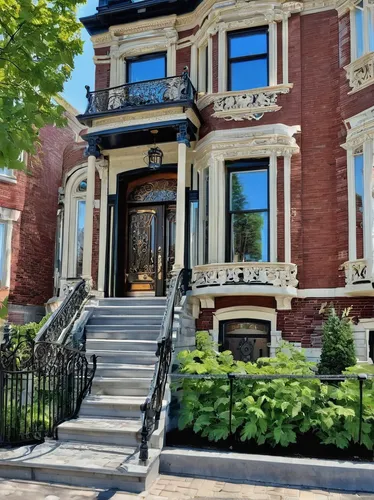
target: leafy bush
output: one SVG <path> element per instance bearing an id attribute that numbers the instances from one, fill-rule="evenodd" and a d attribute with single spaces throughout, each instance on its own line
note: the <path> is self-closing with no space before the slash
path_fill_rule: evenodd
<path id="1" fill-rule="evenodd" d="M 11 325 L 12 336 L 15 340 L 20 339 L 30 340 L 34 340 L 40 330 L 48 320 L 52 314 L 48 314 L 42 318 L 42 319 L 39 323 L 33 322 L 28 323 L 23 325 Z"/>
<path id="2" fill-rule="evenodd" d="M 319 379 L 235 379 L 233 383 L 233 398 L 231 428 L 236 438 L 242 441 L 255 440 L 258 445 L 266 444 L 286 446 L 297 441 L 298 436 L 310 432 L 316 434 L 322 444 L 333 444 L 340 448 L 345 448 L 351 443 L 358 443 L 359 415 L 359 397 L 358 382 L 354 380 L 342 383 L 338 386 L 321 383 Z M 260 375 L 292 374 L 297 375 L 313 375 L 315 364 L 306 361 L 304 354 L 289 344 L 282 344 L 274 358 L 262 358 L 256 363 L 246 363 L 234 360 L 231 351 L 216 353 L 216 347 L 207 333 L 198 333 L 197 338 L 197 349 L 193 351 L 183 351 L 178 355 L 181 373 L 214 375 L 230 373 Z M 182 379 L 174 386 L 180 397 L 179 429 L 191 428 L 196 433 L 213 441 L 227 439 L 230 434 L 230 382 L 228 378 L 211 379 Z M 370 380 L 365 384 L 362 441 L 367 448 L 371 449 L 374 441 L 374 381 Z"/>
<path id="3" fill-rule="evenodd" d="M 340 317 L 333 307 L 329 311 L 328 317 L 323 326 L 322 347 L 322 351 L 318 370 L 320 374 L 341 374 L 349 367 L 353 366 L 357 363 L 352 327 L 352 323 L 349 317 L 350 309 L 345 309 Z"/>

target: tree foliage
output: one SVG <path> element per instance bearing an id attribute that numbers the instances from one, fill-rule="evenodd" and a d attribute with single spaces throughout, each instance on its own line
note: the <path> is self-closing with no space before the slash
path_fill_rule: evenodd
<path id="1" fill-rule="evenodd" d="M 320 362 L 318 369 L 320 374 L 340 374 L 348 368 L 353 366 L 357 363 L 351 320 L 349 317 L 350 309 L 345 309 L 340 317 L 336 312 L 334 308 L 330 308 L 328 317 L 323 326 L 322 347 Z"/>
<path id="2" fill-rule="evenodd" d="M 287 446 L 296 442 L 300 436 L 307 433 L 316 435 L 321 444 L 332 444 L 339 448 L 346 448 L 351 444 L 359 442 L 360 416 L 360 396 L 358 380 L 347 380 L 341 383 L 324 384 L 318 378 L 302 379 L 285 379 L 270 378 L 268 379 L 236 379 L 233 384 L 232 429 L 235 439 L 260 445 L 265 444 Z M 315 364 L 307 361 L 304 354 L 290 344 L 281 345 L 274 358 L 262 358 L 255 363 L 235 361 L 230 350 L 218 353 L 207 332 L 202 332 L 197 335 L 197 349 L 193 351 L 183 351 L 179 353 L 180 372 L 188 374 L 213 375 L 233 373 L 270 376 L 279 374 L 314 375 Z M 188 428 L 211 441 L 217 441 L 228 438 L 230 434 L 230 386 L 228 378 L 207 378 L 197 379 L 179 379 L 173 388 L 180 401 L 180 408 L 178 425 L 181 430 Z M 361 439 L 363 446 L 373 450 L 374 436 L 374 378 L 366 381 L 364 387 L 362 431 Z"/>
<path id="3" fill-rule="evenodd" d="M 51 123 L 61 126 L 65 123 L 62 116 L 63 108 L 55 103 L 52 99 L 63 90 L 63 85 L 69 78 L 74 67 L 74 57 L 82 52 L 83 44 L 80 38 L 81 25 L 76 17 L 76 6 L 85 3 L 85 0 L 0 0 L 0 167 L 7 167 L 13 169 L 22 168 L 22 164 L 18 159 L 22 151 L 33 152 L 40 128 Z"/>

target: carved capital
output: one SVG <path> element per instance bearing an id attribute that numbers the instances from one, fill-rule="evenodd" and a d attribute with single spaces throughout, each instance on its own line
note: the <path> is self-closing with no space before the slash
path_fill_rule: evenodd
<path id="1" fill-rule="evenodd" d="M 97 136 L 90 136 L 87 140 L 88 144 L 85 150 L 85 155 L 86 157 L 90 156 L 94 156 L 98 159 L 101 155 L 101 151 L 100 153 L 99 145 L 101 141 L 101 138 Z"/>
<path id="2" fill-rule="evenodd" d="M 188 133 L 188 128 L 186 123 L 182 123 L 184 124 L 179 125 L 179 131 L 177 135 L 177 142 L 179 143 L 183 143 L 188 147 L 190 147 L 190 137 Z"/>
<path id="3" fill-rule="evenodd" d="M 96 168 L 99 174 L 100 180 L 102 180 L 104 172 L 106 172 L 108 168 L 109 164 L 108 160 L 107 160 L 103 158 L 101 159 L 99 159 L 96 163 Z"/>

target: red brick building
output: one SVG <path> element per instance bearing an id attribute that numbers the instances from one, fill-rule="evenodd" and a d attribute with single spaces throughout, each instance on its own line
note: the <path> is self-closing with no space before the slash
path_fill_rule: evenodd
<path id="1" fill-rule="evenodd" d="M 54 266 L 56 223 L 56 213 L 58 205 L 58 189 L 61 184 L 61 176 L 65 149 L 76 141 L 82 128 L 75 118 L 76 110 L 61 99 L 61 104 L 65 106 L 68 125 L 62 129 L 50 125 L 40 130 L 40 142 L 34 155 L 24 154 L 25 171 L 15 171 L 4 169 L 0 171 L 0 257 L 1 287 L 5 289 L 3 295 L 9 295 L 8 302 L 9 321 L 16 323 L 25 323 L 41 319 L 45 313 L 44 305 L 54 294 Z"/>
<path id="2" fill-rule="evenodd" d="M 78 119 L 87 127 L 88 157 L 83 156 L 83 147 L 72 146 L 65 155 L 63 187 L 65 192 L 61 284 L 81 276 L 92 280 L 99 294 L 112 296 L 164 294 L 171 271 L 185 267 L 193 270 L 186 314 L 196 319 L 196 329 L 209 330 L 226 347 L 233 349 L 237 356 L 255 357 L 272 353 L 282 338 L 306 347 L 309 358 L 316 359 L 319 355 L 322 318 L 319 313 L 322 304 L 331 302 L 339 309 L 351 306 L 359 321 L 354 327 L 358 355 L 363 361 L 373 356 L 374 306 L 373 271 L 374 19 L 372 0 L 307 0 L 303 2 L 228 0 L 148 1 L 100 0 L 96 14 L 83 19 L 95 47 L 96 89 L 88 92 L 88 108 Z"/>

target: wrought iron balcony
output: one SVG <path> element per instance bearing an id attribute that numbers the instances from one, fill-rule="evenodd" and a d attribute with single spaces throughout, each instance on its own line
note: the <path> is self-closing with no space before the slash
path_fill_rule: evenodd
<path id="1" fill-rule="evenodd" d="M 188 102 L 193 103 L 195 99 L 196 92 L 186 72 L 182 76 L 178 76 L 126 84 L 111 88 L 94 91 L 90 91 L 90 87 L 86 86 L 87 92 L 86 96 L 88 100 L 88 104 L 84 115 L 99 115 L 106 113 L 135 110 L 152 106 L 173 104 L 175 105 L 179 103 L 184 104 Z"/>

